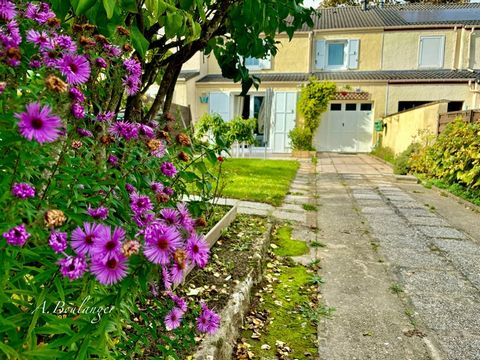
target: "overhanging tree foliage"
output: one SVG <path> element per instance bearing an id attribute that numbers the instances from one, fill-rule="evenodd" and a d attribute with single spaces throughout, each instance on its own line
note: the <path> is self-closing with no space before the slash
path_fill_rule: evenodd
<path id="1" fill-rule="evenodd" d="M 126 26 L 130 31 L 131 42 L 144 68 L 141 91 L 137 95 L 128 98 L 126 106 L 126 117 L 132 120 L 144 122 L 153 119 L 159 111 L 167 112 L 171 104 L 175 85 L 183 64 L 199 51 L 203 51 L 206 55 L 214 54 L 222 70 L 223 76 L 236 82 L 241 81 L 243 94 L 247 92 L 252 85 L 258 87 L 259 79 L 249 73 L 243 60 L 248 57 L 263 58 L 277 53 L 277 42 L 274 38 L 280 33 L 286 33 L 291 38 L 295 30 L 305 25 L 313 26 L 312 17 L 315 9 L 302 7 L 303 0 L 117 0 L 49 0 L 59 16 L 78 22 L 87 21 L 97 26 L 99 32 L 109 35 L 113 35 L 117 26 Z M 141 99 L 149 87 L 158 80 L 160 86 L 152 106 L 148 109 L 144 109 Z M 111 101 L 111 110 L 119 107 L 121 97 Z"/>

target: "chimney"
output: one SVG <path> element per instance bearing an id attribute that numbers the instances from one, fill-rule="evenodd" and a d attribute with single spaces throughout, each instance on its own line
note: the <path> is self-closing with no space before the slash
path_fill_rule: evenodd
<path id="1" fill-rule="evenodd" d="M 382 10 L 384 8 L 385 2 L 384 0 L 379 0 L 379 6 Z"/>
<path id="2" fill-rule="evenodd" d="M 363 9 L 364 11 L 368 10 L 368 0 L 362 0 L 363 5 Z"/>

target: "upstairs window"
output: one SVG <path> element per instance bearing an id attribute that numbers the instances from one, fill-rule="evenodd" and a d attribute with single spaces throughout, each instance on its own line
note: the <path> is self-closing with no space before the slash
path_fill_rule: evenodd
<path id="1" fill-rule="evenodd" d="M 419 68 L 442 68 L 444 64 L 444 50 L 445 36 L 421 36 L 419 43 Z"/>
<path id="2" fill-rule="evenodd" d="M 249 57 L 245 58 L 245 66 L 250 70 L 260 70 L 271 69 L 271 57 L 270 55 L 263 59 L 262 59 L 251 57 Z"/>
<path id="3" fill-rule="evenodd" d="M 349 40 L 335 40 L 331 41 L 321 40 L 316 40 L 316 52 L 315 63 L 317 69 L 336 70 L 358 69 L 359 39 L 351 39 Z"/>

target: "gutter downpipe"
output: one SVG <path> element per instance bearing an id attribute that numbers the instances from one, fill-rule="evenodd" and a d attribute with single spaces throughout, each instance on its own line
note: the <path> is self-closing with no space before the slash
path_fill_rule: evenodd
<path id="1" fill-rule="evenodd" d="M 389 97 L 389 81 L 387 81 L 386 93 L 385 100 L 385 105 L 384 116 L 385 118 L 388 114 Z"/>
<path id="2" fill-rule="evenodd" d="M 471 30 L 468 37 L 468 41 L 467 56 L 467 68 L 471 68 L 471 47 L 472 37 L 475 30 L 475 26 L 472 26 Z"/>
<path id="3" fill-rule="evenodd" d="M 308 36 L 309 38 L 309 58 L 308 63 L 309 61 L 308 68 L 308 72 L 311 74 L 313 70 L 313 66 L 312 65 L 314 61 L 313 56 L 314 51 L 313 50 L 314 45 L 315 45 L 313 40 L 314 38 L 313 33 L 314 35 L 314 30 L 310 31 Z"/>
<path id="4" fill-rule="evenodd" d="M 458 64 L 457 69 L 464 69 L 462 61 L 463 57 L 464 47 L 464 41 L 465 27 L 462 27 L 461 31 L 459 55 Z"/>
<path id="5" fill-rule="evenodd" d="M 454 28 L 455 37 L 454 42 L 454 48 L 453 46 L 454 51 L 452 59 L 452 65 L 451 67 L 453 71 L 455 69 L 455 65 L 457 53 L 458 41 L 458 29 L 456 25 Z"/>

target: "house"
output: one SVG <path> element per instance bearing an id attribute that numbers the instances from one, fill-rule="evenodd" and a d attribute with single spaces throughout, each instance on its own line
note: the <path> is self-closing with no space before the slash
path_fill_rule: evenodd
<path id="1" fill-rule="evenodd" d="M 314 19 L 314 27 L 298 30 L 290 43 L 286 36 L 279 36 L 280 44 L 278 54 L 270 59 L 247 59 L 247 65 L 262 81 L 258 91 L 254 89 L 245 97 L 240 97 L 241 86 L 223 77 L 214 57 L 199 55 L 186 64 L 177 85 L 174 102 L 191 107 L 193 118 L 198 119 L 204 112 L 219 113 L 226 120 L 236 116 L 258 117 L 257 137 L 259 146 L 266 145 L 271 152 L 290 152 L 288 133 L 297 122 L 296 103 L 301 86 L 312 76 L 322 80 L 334 81 L 340 89 L 324 115 L 313 143 L 318 151 L 369 152 L 375 143 L 374 121 L 387 115 L 434 101 L 448 100 L 448 111 L 477 108 L 480 104 L 477 78 L 480 65 L 480 3 L 434 5 L 420 4 L 372 6 L 365 9 L 361 6 L 321 9 L 321 16 Z"/>

